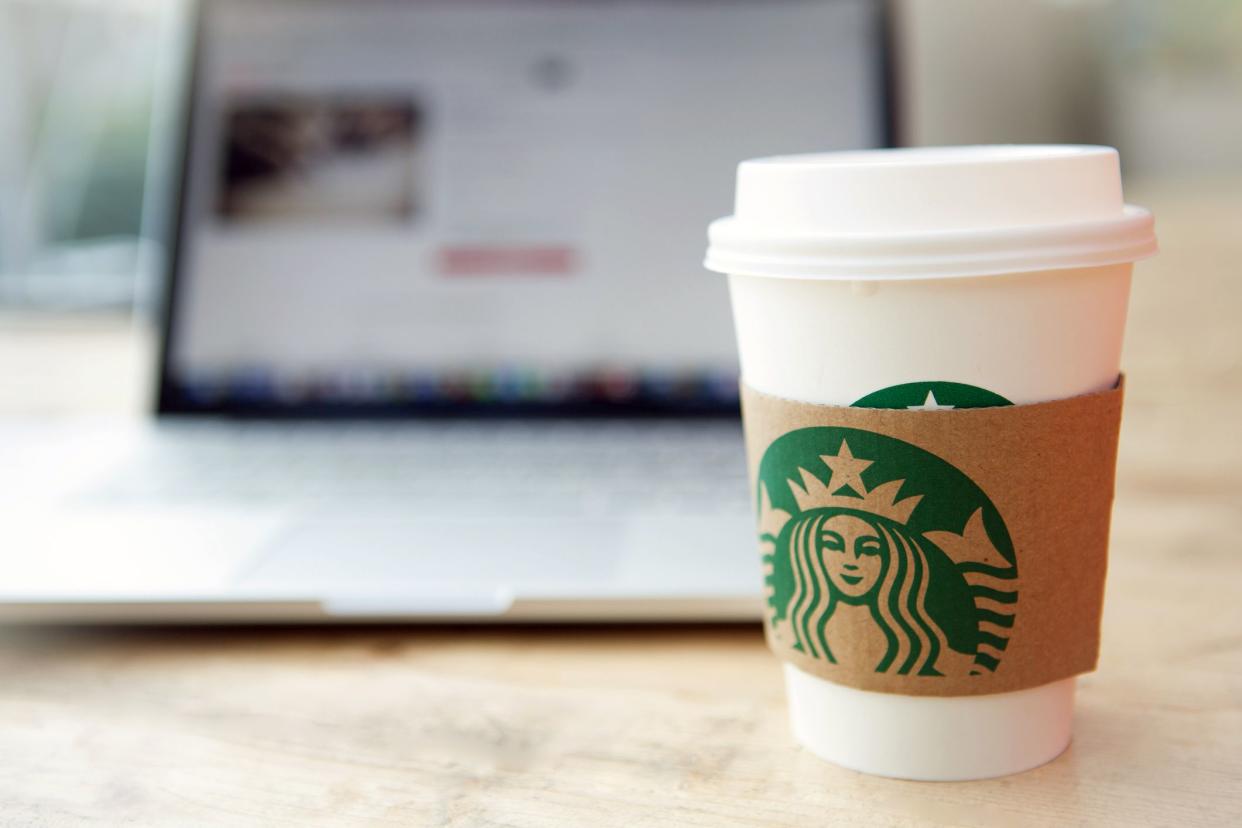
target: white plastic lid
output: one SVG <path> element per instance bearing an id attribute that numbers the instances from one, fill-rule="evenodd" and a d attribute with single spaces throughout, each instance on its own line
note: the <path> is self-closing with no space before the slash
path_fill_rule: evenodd
<path id="1" fill-rule="evenodd" d="M 1157 253 L 1153 218 L 1147 210 L 1123 203 L 1117 150 L 1104 146 L 1002 145 L 875 150 L 772 157 L 745 161 L 738 168 L 734 215 L 711 223 L 706 268 L 723 273 L 810 279 L 910 279 L 984 275 L 1133 262 Z"/>

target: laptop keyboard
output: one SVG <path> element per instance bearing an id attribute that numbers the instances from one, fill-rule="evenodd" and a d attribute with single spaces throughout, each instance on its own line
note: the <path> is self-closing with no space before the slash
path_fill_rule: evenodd
<path id="1" fill-rule="evenodd" d="M 240 501 L 255 505 L 311 505 L 328 502 L 361 508 L 398 505 L 404 513 L 571 513 L 596 515 L 636 511 L 682 513 L 741 512 L 750 508 L 740 427 L 734 422 L 682 421 L 458 422 L 406 424 L 177 423 L 159 426 L 120 469 L 80 493 L 79 498 L 98 503 Z"/>

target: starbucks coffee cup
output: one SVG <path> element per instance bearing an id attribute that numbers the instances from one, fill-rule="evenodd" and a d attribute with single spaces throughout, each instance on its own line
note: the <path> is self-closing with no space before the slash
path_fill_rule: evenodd
<path id="1" fill-rule="evenodd" d="M 1031 477 L 1051 477 L 1049 463 L 1090 463 L 1100 469 L 1096 510 L 1053 509 L 1104 525 L 1083 527 L 1084 544 L 1102 548 L 1073 612 L 1099 611 L 1113 455 L 1075 461 L 1057 423 L 1090 423 L 1118 380 L 1132 262 L 1156 253 L 1151 214 L 1123 202 L 1116 150 L 1089 146 L 978 146 L 832 153 L 747 160 L 738 169 L 735 214 L 711 224 L 706 267 L 728 275 L 745 390 L 794 425 L 755 424 L 755 403 L 744 409 L 767 579 L 769 640 L 783 653 L 792 732 L 805 747 L 827 760 L 867 773 L 921 780 L 965 780 L 1010 774 L 1046 763 L 1070 742 L 1075 675 L 1094 666 L 1093 641 L 1062 641 L 1075 633 L 1057 627 L 1058 593 L 1055 550 L 1068 530 L 1048 537 L 1027 529 L 1044 506 L 1024 499 L 1021 468 L 1009 470 L 995 452 L 1008 445 Z M 801 429 L 821 442 L 798 454 L 794 427 L 848 406 L 851 417 L 884 416 L 882 428 L 863 418 L 842 428 Z M 1081 439 L 1083 455 L 1116 436 L 1113 421 Z M 1052 448 L 1021 460 L 1024 427 Z M 918 442 L 928 428 L 947 430 L 935 452 Z M 760 425 L 773 435 L 769 452 L 754 444 Z M 1061 649 L 1083 653 L 1054 664 Z M 980 474 L 1003 482 L 983 485 Z"/>

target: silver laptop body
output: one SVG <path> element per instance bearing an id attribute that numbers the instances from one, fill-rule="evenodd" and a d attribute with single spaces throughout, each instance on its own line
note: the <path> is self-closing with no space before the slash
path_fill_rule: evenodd
<path id="1" fill-rule="evenodd" d="M 886 144 L 884 14 L 875 4 L 845 0 L 740 0 L 296 3 L 279 0 L 206 2 L 198 16 L 154 416 L 148 421 L 0 422 L 0 619 L 54 621 L 262 622 L 376 620 L 698 620 L 759 618 L 762 586 L 737 410 L 737 373 L 725 283 L 699 269 L 707 221 L 728 212 L 735 164 L 756 155 Z"/>

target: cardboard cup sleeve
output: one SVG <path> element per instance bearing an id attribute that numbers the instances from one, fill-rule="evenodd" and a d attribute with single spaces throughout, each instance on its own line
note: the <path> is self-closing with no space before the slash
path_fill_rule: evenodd
<path id="1" fill-rule="evenodd" d="M 741 386 L 747 451 L 765 579 L 767 640 L 777 655 L 806 673 L 858 689 L 921 696 L 981 695 L 1021 690 L 1093 670 L 1097 661 L 1123 383 L 1109 391 L 1036 404 L 948 410 L 876 409 L 819 405 L 779 398 Z"/>

